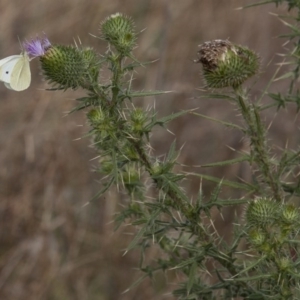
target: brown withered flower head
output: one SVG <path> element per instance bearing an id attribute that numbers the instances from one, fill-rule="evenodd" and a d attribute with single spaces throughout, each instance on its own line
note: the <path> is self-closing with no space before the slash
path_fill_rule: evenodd
<path id="1" fill-rule="evenodd" d="M 227 40 L 217 39 L 219 40 L 208 41 L 200 45 L 200 49 L 198 53 L 199 58 L 195 62 L 202 64 L 203 70 L 203 75 L 206 82 L 209 87 L 216 88 L 228 87 L 230 86 L 235 88 L 241 84 L 250 77 L 257 73 L 259 66 L 259 58 L 255 53 L 247 48 L 232 43 Z"/>

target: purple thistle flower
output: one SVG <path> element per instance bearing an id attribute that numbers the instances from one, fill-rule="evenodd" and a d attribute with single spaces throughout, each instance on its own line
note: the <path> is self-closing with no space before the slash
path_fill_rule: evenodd
<path id="1" fill-rule="evenodd" d="M 38 37 L 34 39 L 31 39 L 31 41 L 26 41 L 23 43 L 23 47 L 29 56 L 33 58 L 38 57 L 45 55 L 46 51 L 51 47 L 51 43 L 50 42 L 46 37 L 42 39 L 41 39 Z"/>
<path id="2" fill-rule="evenodd" d="M 50 42 L 46 36 L 42 41 L 43 48 L 45 49 L 46 52 L 51 46 L 52 46 Z"/>

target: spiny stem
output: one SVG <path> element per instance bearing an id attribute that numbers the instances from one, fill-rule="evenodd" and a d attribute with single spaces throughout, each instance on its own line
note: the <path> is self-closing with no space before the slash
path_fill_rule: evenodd
<path id="1" fill-rule="evenodd" d="M 119 87 L 121 83 L 121 78 L 123 73 L 122 62 L 124 58 L 121 54 L 119 54 L 112 64 L 113 71 L 112 84 L 112 93 L 113 93 L 112 97 L 112 101 L 115 105 L 116 104 L 118 97 L 119 91 Z"/>
<path id="2" fill-rule="evenodd" d="M 265 141 L 265 137 L 262 124 L 261 123 L 260 115 L 257 112 L 255 107 L 249 103 L 245 94 L 241 87 L 239 87 L 234 89 L 242 115 L 248 127 L 249 135 L 251 142 L 251 146 L 253 150 L 254 156 L 254 160 L 257 164 L 258 167 L 264 176 L 268 181 L 273 192 L 274 198 L 280 203 L 282 199 L 279 186 L 274 178 L 272 171 L 270 167 L 270 163 L 268 159 L 268 149 Z"/>

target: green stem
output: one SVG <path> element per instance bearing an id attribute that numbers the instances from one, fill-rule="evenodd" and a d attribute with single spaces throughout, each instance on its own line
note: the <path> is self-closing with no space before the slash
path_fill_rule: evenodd
<path id="1" fill-rule="evenodd" d="M 119 88 L 121 84 L 121 78 L 123 74 L 123 70 L 122 63 L 124 58 L 120 53 L 115 60 L 114 58 L 114 60 L 112 64 L 113 75 L 112 80 L 112 103 L 115 105 L 117 103 L 119 92 Z"/>
<path id="2" fill-rule="evenodd" d="M 252 151 L 254 155 L 254 161 L 256 162 L 259 169 L 267 181 L 270 186 L 276 201 L 281 202 L 282 199 L 281 194 L 281 190 L 279 185 L 273 175 L 273 171 L 270 166 L 270 162 L 268 153 L 268 149 L 266 143 L 266 138 L 264 132 L 264 128 L 261 122 L 260 116 L 254 107 L 249 103 L 245 94 L 241 87 L 237 87 L 239 88 L 234 89 L 237 97 L 237 102 L 240 108 L 243 117 L 248 127 L 249 136 L 250 138 Z"/>

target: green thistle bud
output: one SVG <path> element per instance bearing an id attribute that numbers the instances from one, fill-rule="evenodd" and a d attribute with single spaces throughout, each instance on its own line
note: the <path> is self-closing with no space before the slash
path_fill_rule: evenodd
<path id="1" fill-rule="evenodd" d="M 72 88 L 74 89 L 80 87 L 78 86 L 86 87 L 87 82 L 90 82 L 90 75 L 97 76 L 93 68 L 92 69 L 92 74 L 90 74 L 91 65 L 94 66 L 96 62 L 96 55 L 93 50 L 89 48 L 84 50 L 79 50 L 78 48 L 71 46 L 66 46 L 58 45 L 56 46 L 52 46 L 48 49 L 44 55 L 40 57 L 41 64 L 44 75 L 49 82 L 58 85 L 58 87 L 63 89 Z"/>
<path id="2" fill-rule="evenodd" d="M 132 123 L 132 128 L 134 132 L 139 133 L 143 133 L 144 131 L 145 123 L 147 120 L 147 114 L 141 109 L 136 109 L 132 111 L 130 116 Z"/>
<path id="3" fill-rule="evenodd" d="M 88 112 L 87 117 L 93 129 L 95 139 L 95 143 L 101 143 L 111 137 L 114 133 L 115 129 L 115 125 L 114 121 L 109 118 L 108 113 L 100 108 L 96 108 L 98 109 L 93 109 Z"/>
<path id="4" fill-rule="evenodd" d="M 245 81 L 252 76 L 256 74 L 259 68 L 259 58 L 254 52 L 245 47 L 233 44 L 226 40 L 216 40 L 212 41 L 206 42 L 200 46 L 200 50 L 198 52 L 199 58 L 196 62 L 201 62 L 203 67 L 203 74 L 207 84 L 210 88 L 236 87 L 240 86 Z"/>
<path id="5" fill-rule="evenodd" d="M 100 109 L 92 109 L 87 113 L 87 117 L 90 122 L 93 126 L 103 123 L 106 118 L 106 114 Z"/>
<path id="6" fill-rule="evenodd" d="M 122 173 L 122 180 L 124 184 L 124 185 L 128 187 L 132 185 L 133 186 L 137 184 L 139 184 L 140 179 L 140 175 L 136 167 L 132 166 L 127 166 L 123 172 Z"/>
<path id="7" fill-rule="evenodd" d="M 110 159 L 105 158 L 101 158 L 103 159 L 100 159 L 99 164 L 100 162 L 100 172 L 103 174 L 111 174 L 111 172 L 112 172 L 114 168 L 114 164 L 113 163 Z"/>
<path id="8" fill-rule="evenodd" d="M 287 272 L 291 270 L 292 268 L 292 263 L 290 259 L 285 257 L 283 257 L 279 259 L 278 263 L 278 267 L 281 272 Z"/>
<path id="9" fill-rule="evenodd" d="M 249 232 L 249 240 L 251 244 L 257 247 L 263 245 L 266 239 L 266 234 L 259 229 L 254 229 Z"/>
<path id="10" fill-rule="evenodd" d="M 154 176 L 158 176 L 162 174 L 164 170 L 163 165 L 163 164 L 158 161 L 155 161 L 152 167 L 152 171 Z"/>
<path id="11" fill-rule="evenodd" d="M 258 198 L 251 202 L 246 209 L 246 217 L 247 223 L 251 226 L 258 228 L 273 224 L 276 219 L 277 221 L 278 217 L 278 212 L 279 206 L 277 203 L 266 198 Z"/>
<path id="12" fill-rule="evenodd" d="M 133 161 L 137 161 L 139 160 L 139 156 L 136 150 L 132 145 L 132 144 L 127 143 L 129 144 L 124 145 L 123 149 L 122 150 L 124 153 L 124 155 L 128 160 Z"/>
<path id="13" fill-rule="evenodd" d="M 95 81 L 97 81 L 98 80 L 99 72 L 100 69 L 98 56 L 94 50 L 91 48 L 89 47 L 82 50 L 82 52 L 83 59 L 84 59 L 87 66 L 88 73 L 90 74 L 87 74 L 93 77 L 91 78 Z M 88 77 L 87 79 L 89 79 Z"/>
<path id="14" fill-rule="evenodd" d="M 280 218 L 280 220 L 287 224 L 291 225 L 299 222 L 299 210 L 295 207 L 292 205 L 285 205 L 282 210 L 282 214 Z"/>
<path id="15" fill-rule="evenodd" d="M 121 54 L 126 55 L 130 53 L 135 45 L 136 41 L 136 35 L 134 29 L 134 23 L 130 18 L 119 13 L 110 16 L 104 20 L 101 24 L 101 29 L 102 37 L 115 47 Z"/>

